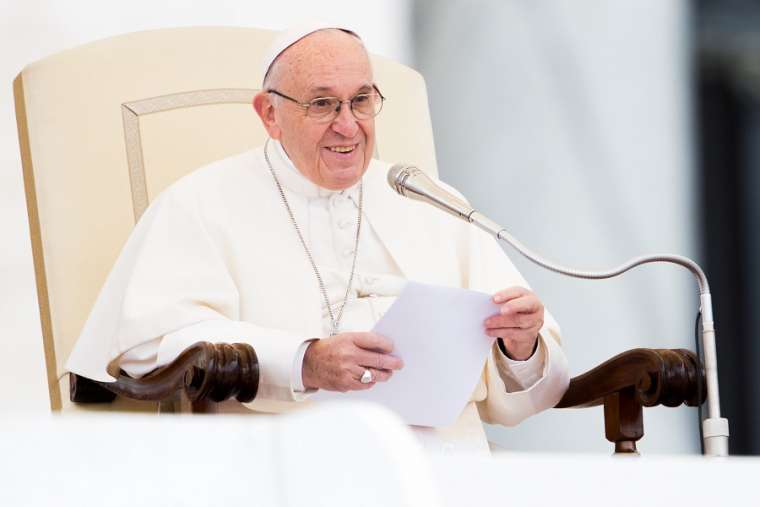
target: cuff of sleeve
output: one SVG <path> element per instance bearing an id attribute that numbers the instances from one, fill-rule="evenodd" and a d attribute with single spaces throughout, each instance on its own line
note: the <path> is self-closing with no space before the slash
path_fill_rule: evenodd
<path id="1" fill-rule="evenodd" d="M 303 342 L 299 347 L 294 358 L 293 367 L 291 374 L 291 388 L 294 394 L 295 401 L 302 401 L 308 398 L 308 395 L 318 391 L 315 389 L 306 389 L 303 383 L 303 363 L 306 351 L 312 342 L 316 341 L 316 339 L 311 339 Z"/>
<path id="2" fill-rule="evenodd" d="M 531 357 L 524 361 L 514 360 L 506 356 L 499 347 L 499 352 L 494 355 L 496 359 L 498 371 L 504 382 L 508 392 L 515 392 L 524 390 L 530 388 L 543 377 L 546 360 L 546 345 L 543 337 L 539 334 L 536 349 Z"/>
<path id="3" fill-rule="evenodd" d="M 498 345 L 498 347 L 502 354 L 511 361 L 518 362 L 524 362 L 530 360 L 536 353 L 538 346 L 539 340 L 537 339 L 534 345 L 534 348 L 532 352 L 530 357 L 524 360 L 513 359 L 508 352 L 502 338 L 497 338 L 496 342 Z"/>

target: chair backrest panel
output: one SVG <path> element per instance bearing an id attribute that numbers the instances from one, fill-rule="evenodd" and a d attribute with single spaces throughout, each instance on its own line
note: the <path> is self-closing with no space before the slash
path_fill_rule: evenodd
<path id="1" fill-rule="evenodd" d="M 276 32 L 250 28 L 206 27 L 157 30 L 123 35 L 68 50 L 25 67 L 14 83 L 42 325 L 53 408 L 60 408 L 58 378 L 103 283 L 142 210 L 161 191 L 184 174 L 210 162 L 262 145 L 266 135 L 249 101 L 260 87 L 261 77 L 258 63 Z M 381 57 L 372 56 L 376 82 L 388 100 L 376 121 L 378 154 L 382 160 L 412 162 L 432 174 L 437 173 L 424 79 L 414 70 Z"/>
<path id="2" fill-rule="evenodd" d="M 122 110 L 125 132 L 130 132 L 125 138 L 135 214 L 138 218 L 152 199 L 179 178 L 188 172 L 188 168 L 196 168 L 218 159 L 244 150 L 250 147 L 253 140 L 263 140 L 267 135 L 250 103 L 258 90 L 250 89 L 194 91 L 147 99 L 123 105 Z"/>

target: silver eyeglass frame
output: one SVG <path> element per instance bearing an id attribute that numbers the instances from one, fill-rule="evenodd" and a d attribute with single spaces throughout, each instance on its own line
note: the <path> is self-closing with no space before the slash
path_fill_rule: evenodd
<path id="1" fill-rule="evenodd" d="M 358 93 L 349 99 L 341 100 L 337 97 L 331 96 L 316 97 L 307 102 L 301 102 L 275 89 L 267 89 L 265 93 L 270 93 L 290 101 L 304 109 L 306 116 L 315 120 L 325 122 L 334 120 L 340 113 L 340 109 L 344 103 L 348 103 L 350 111 L 356 120 L 360 121 L 370 119 L 376 117 L 382 110 L 386 98 L 379 90 L 376 85 L 372 84 L 374 92 L 364 93 Z M 372 115 L 358 115 L 353 105 L 355 98 L 362 96 L 370 96 L 375 94 L 380 100 L 380 105 L 376 112 Z M 338 101 L 335 109 L 321 116 L 310 114 L 309 113 L 314 102 L 328 99 Z"/>

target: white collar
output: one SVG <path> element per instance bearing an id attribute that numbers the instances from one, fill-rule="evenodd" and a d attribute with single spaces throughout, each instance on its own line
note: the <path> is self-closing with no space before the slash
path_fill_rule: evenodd
<path id="1" fill-rule="evenodd" d="M 333 190 L 324 188 L 319 186 L 307 178 L 298 170 L 290 159 L 279 141 L 271 139 L 269 143 L 270 147 L 268 152 L 270 160 L 277 177 L 284 188 L 308 198 L 323 198 L 327 199 L 336 194 L 349 196 L 356 201 L 358 194 L 359 181 L 350 188 L 342 190 Z"/>

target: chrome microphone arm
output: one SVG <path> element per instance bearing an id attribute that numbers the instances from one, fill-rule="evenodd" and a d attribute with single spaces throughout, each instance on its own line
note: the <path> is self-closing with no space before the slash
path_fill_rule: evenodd
<path id="1" fill-rule="evenodd" d="M 701 336 L 704 356 L 708 411 L 708 417 L 702 421 L 704 449 L 705 454 L 711 456 L 728 456 L 729 421 L 721 416 L 720 410 L 715 333 L 710 289 L 706 276 L 698 264 L 683 255 L 659 254 L 636 257 L 615 268 L 604 271 L 585 271 L 568 268 L 544 259 L 529 249 L 510 234 L 500 225 L 476 210 L 463 200 L 440 187 L 418 168 L 397 163 L 388 171 L 388 183 L 398 193 L 409 198 L 425 202 L 476 226 L 509 245 L 531 262 L 553 272 L 576 278 L 595 280 L 615 277 L 641 265 L 657 262 L 666 262 L 679 265 L 687 269 L 695 276 L 699 290 L 702 331 Z"/>

